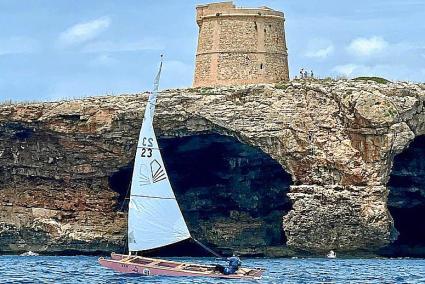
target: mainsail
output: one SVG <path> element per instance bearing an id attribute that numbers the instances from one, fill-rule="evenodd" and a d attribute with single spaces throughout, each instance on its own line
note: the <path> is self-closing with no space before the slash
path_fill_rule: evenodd
<path id="1" fill-rule="evenodd" d="M 138 142 L 132 179 L 130 197 L 128 220 L 128 245 L 129 251 L 139 251 L 153 249 L 182 241 L 191 237 L 188 229 L 174 194 L 167 175 L 153 128 L 153 119 L 158 91 L 160 74 L 162 66 L 161 62 L 160 68 L 155 80 L 154 91 L 150 94 L 146 108 Z"/>

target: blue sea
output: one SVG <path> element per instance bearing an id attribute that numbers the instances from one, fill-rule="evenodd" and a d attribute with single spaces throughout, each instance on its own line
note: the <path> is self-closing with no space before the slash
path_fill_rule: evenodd
<path id="1" fill-rule="evenodd" d="M 97 262 L 97 257 L 79 256 L 34 256 L 30 257 L 12 256 L 0 256 L 0 283 L 67 283 L 72 284 L 99 283 L 425 283 L 425 259 L 327 259 L 323 258 L 275 259 L 259 258 L 242 260 L 245 266 L 265 267 L 267 270 L 262 280 L 254 281 L 226 280 L 194 277 L 189 278 L 130 276 L 120 274 L 102 267 Z M 206 263 L 214 263 L 212 258 L 171 258 L 176 260 Z"/>

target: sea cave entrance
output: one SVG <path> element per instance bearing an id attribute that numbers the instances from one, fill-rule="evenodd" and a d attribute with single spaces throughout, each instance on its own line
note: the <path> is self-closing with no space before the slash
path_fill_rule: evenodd
<path id="1" fill-rule="evenodd" d="M 390 191 L 388 199 L 388 208 L 394 220 L 394 224 L 395 230 L 393 235 L 398 238 L 383 252 L 388 256 L 405 257 L 425 257 L 425 135 L 416 138 L 405 151 L 395 157 L 393 167 L 388 185 Z"/>
<path id="2" fill-rule="evenodd" d="M 178 201 L 193 236 L 221 253 L 228 254 L 234 251 L 248 255 L 278 255 L 283 253 L 278 251 L 285 248 L 286 240 L 282 227 L 282 217 L 292 208 L 287 193 L 292 182 L 291 176 L 283 170 L 282 166 L 258 148 L 247 145 L 232 137 L 216 134 L 200 134 L 195 136 L 162 138 L 158 140 L 167 170 Z M 133 165 L 131 164 L 112 175 L 109 180 L 111 188 L 119 193 L 120 207 L 128 208 L 124 198 L 130 181 Z M 154 254 L 163 255 L 203 255 L 204 251 L 190 243 L 183 242 L 172 247 L 160 250 Z"/>

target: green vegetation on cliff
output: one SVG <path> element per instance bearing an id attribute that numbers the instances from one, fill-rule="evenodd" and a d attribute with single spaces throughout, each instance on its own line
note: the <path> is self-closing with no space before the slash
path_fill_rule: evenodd
<path id="1" fill-rule="evenodd" d="M 380 77 L 356 77 L 358 78 L 354 78 L 353 80 L 360 81 L 373 81 L 377 83 L 386 84 L 392 82 L 384 78 Z"/>

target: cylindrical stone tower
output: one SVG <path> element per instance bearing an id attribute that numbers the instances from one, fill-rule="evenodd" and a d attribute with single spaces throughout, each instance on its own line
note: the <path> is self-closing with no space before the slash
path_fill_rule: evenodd
<path id="1" fill-rule="evenodd" d="M 254 8 L 236 8 L 231 1 L 197 6 L 197 23 L 199 27 L 199 33 L 194 80 L 194 87 L 209 86 L 223 86 L 243 84 L 266 83 L 272 83 L 290 80 L 289 76 L 286 43 L 284 29 L 284 13 L 266 7 Z"/>

